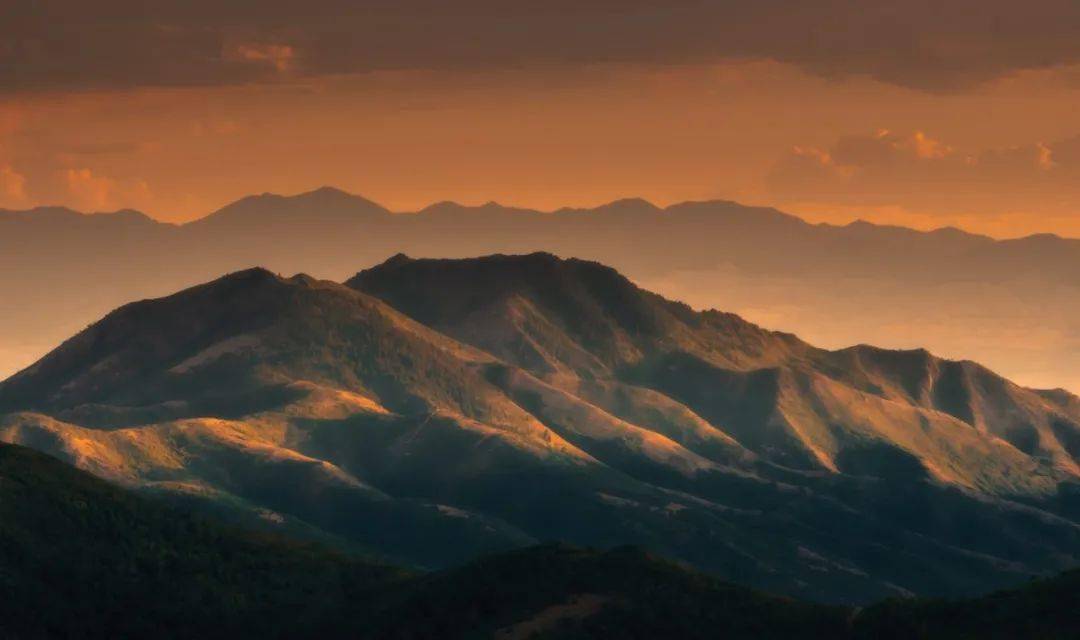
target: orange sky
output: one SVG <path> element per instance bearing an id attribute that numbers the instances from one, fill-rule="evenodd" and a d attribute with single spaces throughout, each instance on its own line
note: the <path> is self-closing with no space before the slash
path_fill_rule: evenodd
<path id="1" fill-rule="evenodd" d="M 0 207 L 19 208 L 58 203 L 82 210 L 140 209 L 161 220 L 182 221 L 199 217 L 243 195 L 268 191 L 291 194 L 327 184 L 364 195 L 394 209 L 409 210 L 446 198 L 472 204 L 490 201 L 548 209 L 639 196 L 664 204 L 690 199 L 722 198 L 776 206 L 814 220 L 845 222 L 857 218 L 927 228 L 952 225 L 1001 237 L 1048 231 L 1080 238 L 1080 66 L 1063 50 L 1060 62 L 1032 69 L 1024 62 L 987 69 L 957 66 L 974 79 L 937 78 L 922 68 L 898 68 L 873 50 L 861 67 L 836 71 L 821 65 L 840 63 L 782 49 L 741 55 L 685 53 L 672 59 L 649 60 L 636 50 L 617 57 L 583 48 L 581 63 L 528 58 L 517 65 L 473 64 L 465 51 L 462 64 L 438 68 L 421 61 L 412 69 L 392 59 L 384 68 L 354 69 L 332 60 L 318 73 L 299 72 L 314 59 L 300 35 L 274 31 L 276 40 L 230 39 L 216 51 L 232 68 L 258 67 L 260 76 L 190 81 L 185 77 L 156 86 L 134 71 L 92 87 L 42 74 L 41 86 L 24 86 L 34 70 L 12 80 L 0 73 Z M 964 56 L 967 39 L 948 44 Z"/>

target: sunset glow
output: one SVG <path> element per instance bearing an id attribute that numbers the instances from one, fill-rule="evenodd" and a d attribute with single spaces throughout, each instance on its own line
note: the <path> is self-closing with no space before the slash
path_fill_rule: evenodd
<path id="1" fill-rule="evenodd" d="M 0 73 L 0 208 L 60 205 L 91 211 L 135 208 L 163 221 L 193 220 L 251 192 L 297 193 L 327 184 L 367 196 L 395 210 L 415 210 L 444 199 L 476 204 L 491 201 L 542 209 L 597 205 L 617 198 L 643 197 L 662 205 L 688 200 L 723 199 L 778 207 L 817 221 L 868 220 L 927 229 L 950 225 L 1003 238 L 1043 232 L 1080 237 L 1080 49 L 1060 26 L 1079 11 L 1073 3 L 1047 0 L 1021 10 L 1006 2 L 980 3 L 978 13 L 996 19 L 996 36 L 965 13 L 971 2 L 957 1 L 927 30 L 919 8 L 878 2 L 849 24 L 827 20 L 844 2 L 821 2 L 816 14 L 763 3 L 756 9 L 637 3 L 618 11 L 602 2 L 564 8 L 565 13 L 503 8 L 477 0 L 452 13 L 420 0 L 335 18 L 331 1 L 325 11 L 272 1 L 264 18 L 240 28 L 236 16 L 199 3 L 121 22 L 109 17 L 128 3 L 112 0 L 97 15 L 67 1 L 22 6 L 0 29 L 0 61 L 17 72 Z M 475 39 L 408 42 L 429 28 L 453 30 Z M 883 57 L 867 45 L 875 39 L 907 43 L 910 54 Z M 101 48 L 97 59 L 76 58 L 75 43 Z M 580 31 L 571 39 L 539 42 L 573 25 Z M 695 20 L 714 21 L 715 37 L 699 34 Z M 663 36 L 644 29 L 649 20 L 668 26 Z M 112 36 L 82 28 L 110 24 Z M 76 40 L 58 41 L 59 31 L 79 33 Z"/>

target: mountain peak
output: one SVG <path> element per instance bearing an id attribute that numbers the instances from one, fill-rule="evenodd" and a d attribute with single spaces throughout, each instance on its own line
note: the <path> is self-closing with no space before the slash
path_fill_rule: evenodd
<path id="1" fill-rule="evenodd" d="M 231 280 L 236 281 L 248 281 L 275 280 L 279 279 L 278 276 L 265 267 L 257 266 L 231 272 L 222 277 L 220 280 L 225 281 Z"/>
<path id="2" fill-rule="evenodd" d="M 663 210 L 646 199 L 638 197 L 631 197 L 614 200 L 597 208 L 599 211 L 616 212 L 642 212 L 657 213 Z"/>
<path id="3" fill-rule="evenodd" d="M 268 193 L 242 198 L 201 219 L 188 224 L 198 226 L 249 226 L 271 224 L 279 225 L 293 223 L 308 224 L 313 221 L 323 221 L 333 223 L 361 220 L 369 221 L 391 215 L 390 211 L 375 202 L 333 187 L 322 187 L 318 189 L 290 196 Z"/>
<path id="4" fill-rule="evenodd" d="M 969 233 L 958 227 L 951 225 L 940 227 L 933 230 L 929 233 L 940 235 L 949 236 L 957 236 L 970 235 Z"/>
<path id="5" fill-rule="evenodd" d="M 403 252 L 399 252 L 386 260 L 378 266 L 385 267 L 392 267 L 413 262 L 413 259 Z"/>
<path id="6" fill-rule="evenodd" d="M 1038 243 L 1051 244 L 1069 240 L 1057 234 L 1046 232 L 1028 235 L 1016 240 L 1029 243 Z"/>
<path id="7" fill-rule="evenodd" d="M 151 226 L 156 225 L 166 225 L 137 210 L 127 208 L 114 211 L 85 213 L 61 206 L 42 206 L 26 210 L 12 210 L 0 209 L 0 214 L 26 219 L 64 223 L 69 222 L 83 223 L 87 222 L 98 223 L 114 223 Z"/>
<path id="8" fill-rule="evenodd" d="M 105 404 L 196 416 L 205 402 L 245 407 L 253 397 L 262 406 L 276 405 L 290 398 L 293 392 L 279 388 L 283 382 L 301 381 L 375 395 L 399 408 L 414 410 L 415 399 L 380 378 L 363 379 L 374 348 L 388 348 L 415 362 L 438 362 L 446 339 L 403 326 L 404 319 L 378 301 L 340 284 L 300 274 L 285 278 L 261 267 L 251 267 L 162 298 L 139 301 L 118 308 L 71 339 L 32 366 L 0 384 L 0 413 L 13 407 L 62 411 L 86 405 Z M 339 332 L 352 338 L 348 356 L 323 350 L 323 339 Z M 447 372 L 439 382 L 455 377 Z"/>
<path id="9" fill-rule="evenodd" d="M 291 196 L 285 196 L 286 199 L 298 200 L 326 204 L 341 202 L 353 203 L 360 202 L 375 204 L 371 201 L 361 196 L 350 193 L 336 187 L 328 186 L 324 186 L 316 189 Z"/>
<path id="10" fill-rule="evenodd" d="M 526 209 L 505 205 L 493 200 L 487 201 L 479 205 L 469 205 L 451 200 L 446 200 L 433 203 L 417 211 L 417 215 L 474 215 L 479 214 L 492 215 L 525 213 L 530 214 L 537 214 L 541 212 L 531 209 Z"/>
<path id="11" fill-rule="evenodd" d="M 357 196 L 337 187 L 329 185 L 325 185 L 309 191 L 301 193 L 298 197 L 317 195 L 348 196 L 346 197 L 357 197 Z"/>
<path id="12" fill-rule="evenodd" d="M 127 208 L 122 209 L 106 214 L 97 214 L 100 215 L 106 215 L 110 216 L 114 219 L 139 224 L 161 224 L 142 212 L 134 209 Z"/>
<path id="13" fill-rule="evenodd" d="M 398 252 L 375 266 L 359 271 L 346 283 L 362 278 L 365 273 L 376 271 L 385 272 L 404 267 L 416 261 L 416 259 L 412 258 L 403 252 Z"/>
<path id="14" fill-rule="evenodd" d="M 451 200 L 443 200 L 428 205 L 417 212 L 419 214 L 435 214 L 452 212 L 456 212 L 466 208 L 465 205 Z"/>
<path id="15" fill-rule="evenodd" d="M 646 355 L 678 345 L 690 351 L 699 351 L 705 343 L 714 355 L 727 345 L 740 363 L 770 364 L 776 354 L 798 341 L 769 333 L 732 315 L 705 314 L 642 289 L 614 269 L 597 262 L 561 257 L 544 251 L 520 255 L 498 254 L 468 259 L 395 259 L 359 273 L 345 285 L 379 298 L 417 320 L 466 342 L 478 335 L 483 336 L 473 345 L 537 372 L 572 370 L 587 376 L 640 362 Z M 766 342 L 771 346 L 744 352 L 743 340 Z M 506 335 L 520 334 L 520 340 L 505 340 Z M 513 345 L 531 345 L 523 350 Z"/>

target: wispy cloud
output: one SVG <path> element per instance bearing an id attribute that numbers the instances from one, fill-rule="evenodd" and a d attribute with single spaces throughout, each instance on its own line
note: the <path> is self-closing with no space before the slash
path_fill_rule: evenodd
<path id="1" fill-rule="evenodd" d="M 882 130 L 875 133 L 842 137 L 828 148 L 796 147 L 773 167 L 767 178 L 771 194 L 781 200 L 828 205 L 897 206 L 924 213 L 1000 215 L 1006 213 L 1038 209 L 1045 212 L 1072 213 L 1080 209 L 1080 136 L 1054 142 L 1035 142 L 1025 145 L 977 150 L 959 149 L 919 131 L 903 134 Z"/>
<path id="2" fill-rule="evenodd" d="M 9 208 L 21 208 L 27 205 L 29 200 L 26 188 L 26 177 L 17 171 L 10 164 L 0 164 L 0 207 Z"/>
<path id="3" fill-rule="evenodd" d="M 153 198 L 149 185 L 143 180 L 120 180 L 97 174 L 89 168 L 72 168 L 64 171 L 64 178 L 67 189 L 67 204 L 86 211 L 100 211 L 124 208 L 138 208 Z"/>

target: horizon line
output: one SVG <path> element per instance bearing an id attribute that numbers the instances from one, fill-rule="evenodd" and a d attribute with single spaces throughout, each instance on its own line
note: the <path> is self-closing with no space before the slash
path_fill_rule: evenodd
<path id="1" fill-rule="evenodd" d="M 1080 237 L 1065 236 L 1055 232 L 1035 232 L 1017 236 L 997 236 L 975 231 L 954 225 L 945 225 L 929 229 L 921 229 L 900 224 L 881 223 L 859 217 L 843 224 L 828 222 L 812 222 L 800 215 L 789 212 L 772 205 L 747 204 L 734 200 L 723 198 L 678 201 L 664 206 L 658 205 L 646 198 L 638 196 L 621 197 L 592 206 L 577 206 L 567 205 L 552 209 L 543 209 L 502 203 L 492 200 L 477 204 L 467 204 L 452 200 L 438 200 L 417 209 L 395 211 L 370 198 L 332 185 L 326 185 L 292 194 L 273 192 L 254 193 L 237 198 L 201 216 L 180 222 L 166 221 L 140 209 L 125 207 L 109 211 L 85 211 L 59 204 L 43 204 L 24 209 L 0 208 L 0 213 L 14 214 L 31 213 L 42 210 L 62 210 L 85 216 L 107 216 L 129 213 L 140 215 L 157 224 L 176 227 L 182 227 L 206 220 L 230 207 L 251 199 L 263 198 L 296 199 L 324 192 L 337 194 L 372 204 L 392 215 L 418 215 L 440 206 L 450 205 L 466 209 L 481 209 L 487 207 L 497 207 L 509 210 L 522 211 L 545 215 L 553 215 L 569 212 L 584 212 L 593 211 L 621 203 L 638 201 L 663 213 L 683 205 L 724 203 L 748 209 L 772 211 L 797 220 L 811 226 L 841 229 L 859 225 L 865 225 L 885 229 L 898 229 L 923 234 L 957 231 L 970 236 L 987 238 L 996 242 L 1021 240 L 1040 237 L 1050 237 L 1067 241 L 1080 241 Z"/>

